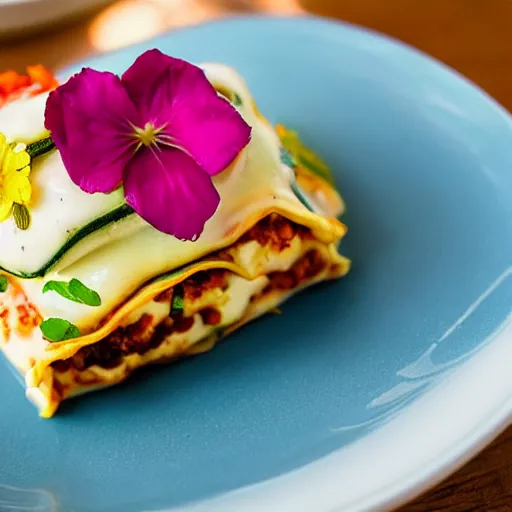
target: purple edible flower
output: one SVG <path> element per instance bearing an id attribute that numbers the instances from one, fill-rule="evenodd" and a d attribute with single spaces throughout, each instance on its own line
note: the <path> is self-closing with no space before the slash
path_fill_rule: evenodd
<path id="1" fill-rule="evenodd" d="M 139 56 L 121 78 L 109 72 L 101 72 L 86 68 L 50 94 L 46 106 L 45 125 L 50 131 L 72 181 L 87 193 L 109 193 L 123 185 L 127 203 L 143 218 L 157 229 L 181 239 L 195 240 L 201 233 L 205 223 L 216 211 L 221 199 L 210 178 L 225 169 L 249 142 L 251 129 L 232 105 L 219 96 L 200 68 L 182 60 L 165 55 L 157 50 L 150 50 Z"/>

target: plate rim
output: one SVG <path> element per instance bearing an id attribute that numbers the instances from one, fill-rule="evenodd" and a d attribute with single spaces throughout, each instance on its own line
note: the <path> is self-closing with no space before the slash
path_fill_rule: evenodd
<path id="1" fill-rule="evenodd" d="M 367 495 L 336 504 L 332 502 L 318 509 L 318 502 L 304 505 L 304 489 L 316 489 L 309 498 L 316 499 L 322 495 L 320 488 L 321 480 L 325 480 L 326 466 L 325 462 L 332 457 L 345 457 L 347 450 L 361 447 L 370 437 L 382 437 L 382 430 L 394 428 L 396 422 L 408 422 L 412 413 L 417 416 L 416 422 L 424 420 L 423 414 L 417 415 L 416 410 L 424 409 L 424 401 L 448 400 L 452 406 L 452 398 L 447 399 L 445 392 L 453 391 L 454 381 L 464 388 L 472 379 L 475 392 L 480 385 L 474 377 L 472 366 L 482 366 L 480 360 L 487 359 L 488 371 L 503 361 L 503 347 L 512 356 L 512 314 L 507 327 L 475 355 L 417 400 L 406 410 L 395 419 L 355 442 L 307 465 L 275 478 L 235 490 L 222 495 L 182 507 L 161 510 L 157 512 L 259 512 L 261 503 L 265 504 L 265 512 L 282 512 L 286 510 L 299 510 L 306 512 L 389 512 L 405 505 L 435 486 L 470 460 L 512 424 L 512 374 L 504 372 L 501 376 L 510 386 L 503 399 L 495 400 L 501 404 L 488 415 L 480 414 L 479 418 L 485 416 L 485 420 L 476 422 L 463 436 L 459 435 L 457 442 L 446 447 L 439 447 L 439 451 L 445 453 L 444 459 L 433 460 L 428 467 L 415 464 L 415 468 L 404 480 L 395 480 L 390 484 L 374 490 Z M 336 466 L 329 476 L 331 483 L 341 476 L 341 468 L 345 462 L 331 464 Z M 298 489 L 302 496 L 289 502 L 289 496 Z M 460 413 L 453 410 L 456 420 L 461 424 L 466 423 Z M 337 495 L 338 501 L 343 499 L 341 490 Z M 325 467 L 318 469 L 312 468 L 319 463 Z M 499 341 L 502 347 L 496 346 Z M 289 489 L 281 494 L 285 488 Z M 323 490 L 325 496 L 327 488 Z"/>

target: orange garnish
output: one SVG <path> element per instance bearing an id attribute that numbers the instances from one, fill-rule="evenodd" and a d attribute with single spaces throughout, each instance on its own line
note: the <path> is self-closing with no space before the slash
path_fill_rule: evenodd
<path id="1" fill-rule="evenodd" d="M 32 96 L 52 90 L 58 86 L 58 82 L 50 72 L 42 65 L 27 66 L 27 75 L 23 75 L 11 70 L 0 73 L 0 107 L 13 100 L 25 94 Z"/>
<path id="2" fill-rule="evenodd" d="M 20 89 L 25 88 L 31 85 L 31 81 L 30 77 L 26 76 L 20 75 L 14 71 L 7 71 L 0 74 L 0 94 L 6 96 Z"/>
<path id="3" fill-rule="evenodd" d="M 40 65 L 35 65 L 33 66 L 28 66 L 27 69 L 28 74 L 33 84 L 37 84 L 39 87 L 39 91 L 35 94 L 45 92 L 51 90 L 55 88 L 59 85 L 57 80 L 55 78 L 44 66 Z"/>

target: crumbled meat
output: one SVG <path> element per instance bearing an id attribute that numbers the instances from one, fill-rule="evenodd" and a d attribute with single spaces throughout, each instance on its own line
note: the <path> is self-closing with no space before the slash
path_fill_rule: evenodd
<path id="1" fill-rule="evenodd" d="M 218 325 L 221 321 L 222 317 L 220 312 L 216 309 L 211 307 L 203 308 L 199 313 L 205 325 Z"/>
<path id="2" fill-rule="evenodd" d="M 301 259 L 296 262 L 290 270 L 283 272 L 276 272 L 269 274 L 269 283 L 263 291 L 263 295 L 274 289 L 283 290 L 288 290 L 297 287 L 304 281 L 312 278 L 319 274 L 325 267 L 327 263 L 318 251 L 313 250 L 305 254 Z"/>
<path id="3" fill-rule="evenodd" d="M 119 339 L 116 337 L 108 337 L 94 344 L 83 347 L 69 360 L 70 364 L 80 371 L 84 370 L 93 365 L 98 364 L 104 368 L 114 368 L 120 364 L 122 359 L 122 354 L 118 344 L 113 341 Z M 55 368 L 55 363 L 51 364 Z"/>
<path id="4" fill-rule="evenodd" d="M 185 300 L 194 301 L 201 297 L 204 292 L 210 289 L 219 288 L 225 290 L 227 287 L 227 283 L 228 271 L 223 269 L 212 269 L 214 270 L 200 271 L 186 279 L 183 283 Z"/>
<path id="5" fill-rule="evenodd" d="M 71 360 L 70 359 L 66 359 L 64 360 L 58 360 L 52 363 L 52 367 L 57 371 L 63 373 L 70 369 L 71 364 Z"/>
<path id="6" fill-rule="evenodd" d="M 253 240 L 257 241 L 261 246 L 270 245 L 282 250 L 290 246 L 290 242 L 296 234 L 301 234 L 308 229 L 300 226 L 277 214 L 271 214 L 261 220 L 246 233 L 242 236 L 238 243 L 246 243 Z"/>
<path id="7" fill-rule="evenodd" d="M 153 329 L 150 328 L 152 321 L 152 315 L 143 314 L 138 321 L 124 328 L 118 328 L 108 336 L 100 341 L 90 345 L 82 347 L 71 359 L 52 363 L 53 368 L 59 371 L 66 371 L 71 363 L 77 370 L 83 370 L 95 364 L 99 364 L 105 368 L 113 368 L 119 365 L 123 355 L 138 352 L 136 353 L 143 354 L 152 348 Z"/>
<path id="8" fill-rule="evenodd" d="M 181 315 L 174 319 L 174 323 L 172 327 L 172 331 L 171 332 L 183 333 L 189 330 L 192 326 L 194 322 L 194 317 L 186 317 Z"/>
<path id="9" fill-rule="evenodd" d="M 78 370 L 82 371 L 94 365 L 98 365 L 104 368 L 114 368 L 120 364 L 123 356 L 135 353 L 142 355 L 150 350 L 158 347 L 166 337 L 175 332 L 182 333 L 188 331 L 194 323 L 194 317 L 179 316 L 173 320 L 169 319 L 151 329 L 152 315 L 143 314 L 139 321 L 124 328 L 119 328 L 103 339 L 93 344 L 81 348 L 72 358 L 55 362 L 51 365 L 56 371 L 63 372 L 67 371 L 71 365 Z"/>

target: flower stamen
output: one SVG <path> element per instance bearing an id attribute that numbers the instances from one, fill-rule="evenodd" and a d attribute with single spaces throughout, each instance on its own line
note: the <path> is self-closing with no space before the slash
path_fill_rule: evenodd
<path id="1" fill-rule="evenodd" d="M 135 148 L 135 152 L 144 147 L 161 151 L 160 146 L 164 146 L 174 148 L 189 154 L 184 148 L 177 144 L 175 140 L 171 135 L 164 133 L 164 131 L 167 125 L 163 125 L 157 129 L 153 123 L 147 122 L 143 128 L 141 128 L 132 124 L 131 127 L 133 131 L 130 135 L 138 142 Z"/>
<path id="2" fill-rule="evenodd" d="M 162 131 L 165 127 L 156 128 L 152 123 L 146 123 L 143 129 L 134 125 L 133 128 L 134 131 L 133 136 L 144 146 L 149 147 L 156 144 L 158 140 L 158 136 Z"/>

